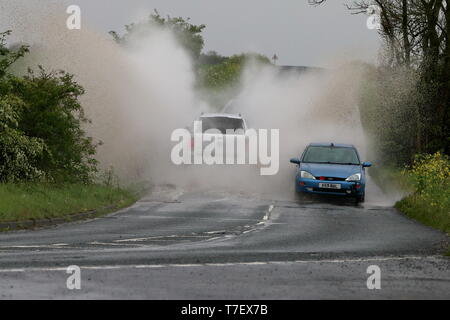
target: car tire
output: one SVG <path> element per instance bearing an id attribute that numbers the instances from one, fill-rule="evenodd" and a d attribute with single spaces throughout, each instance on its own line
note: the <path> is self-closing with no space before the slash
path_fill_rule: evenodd
<path id="1" fill-rule="evenodd" d="M 365 194 L 364 192 L 361 196 L 357 196 L 356 199 L 356 203 L 363 203 L 365 200 Z"/>
<path id="2" fill-rule="evenodd" d="M 295 201 L 303 201 L 305 199 L 305 195 L 301 192 L 294 191 L 294 197 Z"/>

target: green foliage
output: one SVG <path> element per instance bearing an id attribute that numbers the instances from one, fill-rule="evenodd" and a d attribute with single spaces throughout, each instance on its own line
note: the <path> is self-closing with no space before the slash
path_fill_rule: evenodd
<path id="1" fill-rule="evenodd" d="M 201 34 L 206 25 L 196 25 L 189 23 L 190 18 L 185 19 L 181 17 L 172 17 L 168 16 L 165 18 L 160 15 L 156 9 L 153 14 L 150 15 L 148 21 L 139 23 L 130 24 L 125 26 L 126 32 L 123 36 L 119 36 L 118 32 L 112 31 L 110 33 L 117 42 L 123 44 L 127 44 L 128 40 L 133 36 L 144 37 L 154 31 L 156 27 L 171 30 L 179 42 L 192 56 L 196 60 L 198 59 L 202 50 L 204 45 L 204 41 Z"/>
<path id="2" fill-rule="evenodd" d="M 42 156 L 45 146 L 43 142 L 36 138 L 31 138 L 24 135 L 21 131 L 9 128 L 7 128 L 0 132 L 0 182 L 16 182 L 22 180 L 31 180 L 39 178 L 43 176 L 43 171 L 38 168 L 37 164 Z"/>
<path id="3" fill-rule="evenodd" d="M 22 47 L 14 52 L 6 47 L 5 38 L 9 32 L 0 35 L 0 46 L 1 50 L 0 63 L 0 182 L 43 179 L 50 181 L 79 181 L 90 182 L 96 172 L 95 147 L 91 138 L 87 137 L 82 129 L 83 123 L 87 122 L 78 99 L 84 92 L 83 88 L 74 81 L 73 76 L 61 71 L 48 73 L 41 66 L 36 74 L 31 69 L 25 77 L 17 77 L 7 72 L 10 65 L 26 52 L 26 47 Z"/>
<path id="4" fill-rule="evenodd" d="M 46 143 L 46 151 L 42 160 L 39 164 L 40 169 L 48 173 L 50 178 L 54 180 L 63 180 L 90 181 L 92 173 L 96 172 L 95 147 L 91 138 L 86 136 L 82 128 L 83 123 L 88 122 L 78 99 L 84 93 L 84 89 L 73 80 L 73 76 L 62 71 L 48 73 L 41 66 L 37 74 L 30 70 L 26 77 L 13 80 L 14 93 L 21 98 L 25 105 L 24 111 L 20 117 L 19 126 L 26 135 L 38 138 Z"/>
<path id="5" fill-rule="evenodd" d="M 203 61 L 209 61 L 210 63 L 199 64 L 197 70 L 197 88 L 205 101 L 218 110 L 221 110 L 228 102 L 236 97 L 241 89 L 241 79 L 243 70 L 248 62 L 253 62 L 263 64 L 270 64 L 270 60 L 265 56 L 254 54 L 243 54 L 230 57 L 223 57 L 209 54 L 212 59 L 206 59 Z"/>
<path id="6" fill-rule="evenodd" d="M 221 55 L 214 51 L 210 51 L 205 54 L 202 53 L 199 58 L 198 63 L 200 65 L 215 65 L 220 64 L 224 62 L 229 58 L 226 57 Z"/>
<path id="7" fill-rule="evenodd" d="M 236 84 L 240 77 L 241 73 L 243 69 L 242 59 L 237 59 L 227 58 L 223 63 L 210 65 L 204 65 L 199 67 L 200 86 L 207 89 L 221 89 L 227 86 L 231 85 Z"/>
<path id="8" fill-rule="evenodd" d="M 149 16 L 148 20 L 143 22 L 130 24 L 125 26 L 126 31 L 124 35 L 120 35 L 114 31 L 110 32 L 115 41 L 123 45 L 129 44 L 131 40 L 138 41 L 144 38 L 159 28 L 170 30 L 176 37 L 178 43 L 190 53 L 193 59 L 197 72 L 197 88 L 204 91 L 215 91 L 214 94 L 222 90 L 232 88 L 236 88 L 239 84 L 240 77 L 245 64 L 251 60 L 266 64 L 271 64 L 270 60 L 264 56 L 256 54 L 243 54 L 230 57 L 221 56 L 217 52 L 213 51 L 206 53 L 202 53 L 204 42 L 202 35 L 205 25 L 194 25 L 189 22 L 189 19 L 184 19 L 180 17 L 170 17 L 164 18 L 156 11 Z"/>
<path id="9" fill-rule="evenodd" d="M 137 200 L 136 196 L 133 192 L 115 187 L 95 184 L 73 183 L 54 184 L 46 183 L 9 183 L 0 185 L 0 221 L 18 221 L 44 219 L 64 217 L 71 214 L 79 213 L 93 210 L 97 210 L 98 214 L 102 214 L 128 206 Z"/>
<path id="10" fill-rule="evenodd" d="M 29 136 L 19 129 L 20 116 L 24 113 L 25 104 L 22 99 L 12 93 L 13 87 L 12 80 L 15 78 L 7 73 L 8 68 L 28 51 L 28 48 L 24 46 L 15 51 L 10 50 L 6 46 L 6 37 L 12 32 L 9 31 L 0 33 L 0 182 L 37 179 L 43 176 L 43 171 L 38 168 L 37 164 L 41 159 L 45 149 L 45 145 L 41 139 Z"/>
<path id="11" fill-rule="evenodd" d="M 220 90 L 232 86 L 239 85 L 239 81 L 243 70 L 247 62 L 253 61 L 264 64 L 270 64 L 270 60 L 264 56 L 256 54 L 243 54 L 239 55 L 235 55 L 227 58 L 223 58 L 223 62 L 209 65 L 207 64 L 199 66 L 199 86 L 207 89 Z"/>
<path id="12" fill-rule="evenodd" d="M 436 193 L 440 190 L 445 190 L 450 191 L 450 162 L 449 157 L 438 152 L 434 154 L 417 155 L 411 167 L 405 170 L 403 174 L 409 175 L 414 186 L 417 194 L 426 197 L 433 193 Z M 448 194 L 447 200 L 450 201 L 450 194 Z M 444 205 L 443 203 L 438 205 Z M 450 209 L 450 206 L 446 207 Z"/>
<path id="13" fill-rule="evenodd" d="M 403 174 L 411 182 L 414 192 L 409 196 L 397 203 L 396 207 L 409 216 L 425 224 L 439 229 L 448 233 L 450 232 L 450 162 L 449 157 L 438 152 L 434 154 L 428 154 L 417 156 L 412 166 L 404 170 Z"/>

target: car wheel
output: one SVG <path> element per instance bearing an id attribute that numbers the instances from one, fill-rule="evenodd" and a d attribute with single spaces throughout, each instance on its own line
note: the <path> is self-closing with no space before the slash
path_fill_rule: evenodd
<path id="1" fill-rule="evenodd" d="M 305 199 L 305 195 L 303 193 L 295 191 L 294 194 L 294 199 L 297 201 L 301 201 Z"/>
<path id="2" fill-rule="evenodd" d="M 365 201 L 365 194 L 364 192 L 361 196 L 357 196 L 356 199 L 356 203 L 361 203 Z"/>

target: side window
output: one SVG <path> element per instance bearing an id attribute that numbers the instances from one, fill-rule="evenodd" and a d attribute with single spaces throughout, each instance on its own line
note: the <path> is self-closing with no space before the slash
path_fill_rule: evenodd
<path id="1" fill-rule="evenodd" d="M 361 160 L 358 152 L 357 149 L 354 149 L 354 153 L 355 152 L 358 164 L 361 164 Z"/>
<path id="2" fill-rule="evenodd" d="M 307 149 L 306 147 L 301 155 L 300 160 L 303 161 L 304 161 L 304 158 L 309 148 L 308 146 Z"/>
<path id="3" fill-rule="evenodd" d="M 243 128 L 245 132 L 248 128 L 246 120 L 243 119 L 243 126 L 245 128 Z"/>

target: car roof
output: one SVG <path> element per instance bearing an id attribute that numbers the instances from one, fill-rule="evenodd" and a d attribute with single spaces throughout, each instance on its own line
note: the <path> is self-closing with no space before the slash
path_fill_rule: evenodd
<path id="1" fill-rule="evenodd" d="M 237 114 L 223 113 L 204 113 L 199 117 L 202 118 L 219 117 L 231 118 L 236 119 L 243 119 L 241 114 Z"/>
<path id="2" fill-rule="evenodd" d="M 350 144 L 330 143 L 332 142 L 328 143 L 313 143 L 309 144 L 309 146 L 313 146 L 328 147 L 333 145 L 334 147 L 351 148 L 355 148 L 354 145 Z"/>

